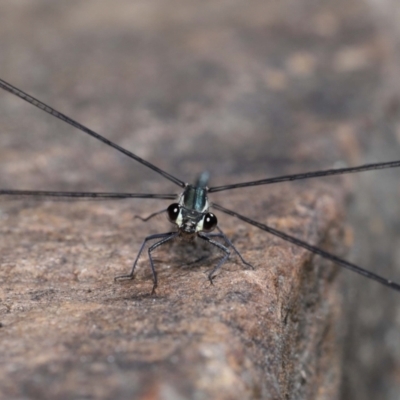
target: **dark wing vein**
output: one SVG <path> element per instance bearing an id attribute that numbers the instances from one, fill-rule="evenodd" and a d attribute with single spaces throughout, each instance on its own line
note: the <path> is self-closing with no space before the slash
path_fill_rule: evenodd
<path id="1" fill-rule="evenodd" d="M 168 173 L 162 170 L 151 163 L 143 159 L 126 149 L 109 140 L 58 111 L 49 106 L 12 85 L 0 79 L 0 88 L 15 95 L 40 109 L 82 131 L 113 148 L 144 165 L 181 187 L 185 186 L 184 182 Z"/>
<path id="2" fill-rule="evenodd" d="M 305 249 L 313 253 L 332 261 L 341 266 L 368 278 L 376 281 L 397 291 L 400 291 L 400 285 L 392 281 L 382 277 L 376 274 L 340 258 L 323 250 L 313 246 L 301 240 L 259 222 L 255 221 L 236 212 L 225 208 L 213 202 L 211 206 L 227 214 L 238 218 L 262 230 L 272 234 L 282 239 Z"/>
<path id="3" fill-rule="evenodd" d="M 0 196 L 24 196 L 47 197 L 66 198 L 70 199 L 72 198 L 81 199 L 85 198 L 94 199 L 121 199 L 136 198 L 157 199 L 161 199 L 172 200 L 177 198 L 177 194 L 154 194 L 122 193 L 93 192 L 76 192 L 54 191 L 48 191 L 14 190 L 0 190 Z"/>
<path id="4" fill-rule="evenodd" d="M 366 171 L 400 167 L 400 160 L 387 162 L 370 164 L 366 164 L 361 166 L 337 169 L 325 170 L 303 173 L 270 178 L 247 182 L 226 185 L 213 187 L 209 188 L 209 193 L 222 191 L 245 187 L 256 186 L 277 183 L 281 182 L 298 180 L 319 177 L 361 172 Z"/>

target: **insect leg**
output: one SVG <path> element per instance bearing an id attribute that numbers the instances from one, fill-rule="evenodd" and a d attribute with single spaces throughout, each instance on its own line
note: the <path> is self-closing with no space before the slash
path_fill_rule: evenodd
<path id="1" fill-rule="evenodd" d="M 213 279 L 214 275 L 226 261 L 229 257 L 230 256 L 230 252 L 228 248 L 220 243 L 199 232 L 198 237 L 204 240 L 223 251 L 225 253 L 223 257 L 220 260 L 214 269 L 209 273 L 208 278 L 211 284 L 213 284 Z"/>
<path id="2" fill-rule="evenodd" d="M 167 211 L 167 209 L 163 209 L 163 210 L 158 211 L 149 215 L 149 216 L 143 218 L 143 217 L 136 215 L 134 216 L 135 220 L 136 218 L 142 220 L 140 221 L 146 222 L 152 218 Z"/>
<path id="3" fill-rule="evenodd" d="M 205 234 L 206 236 L 211 237 L 218 237 L 223 238 L 228 245 L 228 246 L 232 248 L 239 257 L 241 260 L 243 264 L 254 270 L 255 269 L 253 265 L 244 260 L 243 256 L 241 254 L 234 245 L 231 241 L 219 227 L 217 225 L 216 229 L 220 232 L 218 233 Z"/>
<path id="4" fill-rule="evenodd" d="M 131 280 L 134 278 L 134 273 L 136 266 L 137 263 L 146 243 L 150 240 L 157 239 L 162 239 L 161 242 L 163 242 L 163 240 L 171 238 L 172 235 L 176 234 L 176 232 L 168 232 L 170 233 L 154 234 L 149 236 L 145 238 L 142 244 L 135 260 L 132 267 L 130 274 L 117 276 L 114 279 L 114 281 Z M 154 277 L 155 273 L 153 264 L 151 262 L 151 265 L 153 273 L 153 279 Z M 155 244 L 160 243 L 159 241 Z M 152 262 L 151 258 L 150 259 Z"/>
<path id="5" fill-rule="evenodd" d="M 148 254 L 152 271 L 153 275 L 153 286 L 151 294 L 153 295 L 155 292 L 156 287 L 157 289 L 157 275 L 154 267 L 154 263 L 151 254 L 155 249 L 169 241 L 175 238 L 179 235 L 179 232 L 169 232 L 171 233 L 162 234 L 158 236 L 163 238 L 162 239 L 151 246 L 150 246 L 148 250 Z M 152 235 L 155 236 L 157 235 Z"/>

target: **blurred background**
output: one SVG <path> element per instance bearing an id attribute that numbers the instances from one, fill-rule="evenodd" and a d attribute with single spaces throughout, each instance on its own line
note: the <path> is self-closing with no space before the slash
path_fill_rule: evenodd
<path id="1" fill-rule="evenodd" d="M 212 172 L 212 185 L 343 165 L 395 160 L 400 158 L 400 5 L 394 0 L 251 0 L 229 0 L 192 1 L 172 0 L 114 1 L 90 0 L 82 1 L 0 1 L 0 77 L 186 181 L 205 168 Z M 171 184 L 87 136 L 77 132 L 8 94 L 0 93 L 0 188 L 125 191 L 144 192 L 148 191 L 171 192 Z M 365 279 L 343 271 L 341 278 L 346 305 L 343 312 L 345 319 L 342 399 L 400 399 L 400 295 Z M 354 244 L 350 259 L 359 265 L 400 282 L 400 179 L 396 170 L 358 174 L 345 180 L 349 193 L 347 221 L 354 231 Z"/>

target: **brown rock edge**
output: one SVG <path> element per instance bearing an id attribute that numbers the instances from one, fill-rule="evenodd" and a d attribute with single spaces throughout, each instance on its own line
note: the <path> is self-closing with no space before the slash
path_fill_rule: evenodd
<path id="1" fill-rule="evenodd" d="M 336 285 L 337 268 L 305 251 L 231 219 L 221 218 L 222 226 L 248 261 L 254 264 L 255 270 L 246 270 L 234 256 L 210 286 L 206 274 L 220 255 L 213 252 L 207 259 L 187 266 L 201 254 L 208 254 L 200 246 L 178 243 L 159 251 L 156 258 L 159 275 L 159 287 L 155 296 L 149 294 L 152 287 L 147 258 L 143 257 L 136 280 L 123 284 L 112 283 L 113 273 L 126 271 L 147 228 L 142 222 L 129 221 L 122 205 L 122 218 L 117 216 L 119 206 L 85 203 L 46 203 L 18 209 L 8 220 L 10 228 L 1 245 L 2 255 L 8 249 L 19 249 L 18 263 L 3 266 L 2 283 L 0 294 L 2 359 L 0 377 L 2 398 L 105 398 L 170 399 L 191 398 L 235 399 L 256 398 L 279 399 L 332 399 L 337 398 L 340 378 L 339 317 L 341 304 Z M 270 216 L 261 207 L 243 211 L 246 215 L 257 216 L 264 222 L 336 254 L 342 253 L 341 206 L 340 190 L 322 186 L 294 189 L 284 185 L 272 192 L 272 199 L 283 199 L 272 207 Z M 247 195 L 236 195 L 225 203 L 228 208 L 246 209 Z M 93 228 L 99 222 L 112 224 L 107 232 L 93 234 Z M 136 246 L 127 246 L 128 229 L 134 231 Z"/>

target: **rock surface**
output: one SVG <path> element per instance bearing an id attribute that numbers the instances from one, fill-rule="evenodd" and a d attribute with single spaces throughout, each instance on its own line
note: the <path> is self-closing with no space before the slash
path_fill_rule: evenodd
<path id="1" fill-rule="evenodd" d="M 235 256 L 222 270 L 211 287 L 206 276 L 220 256 L 203 245 L 178 242 L 160 249 L 156 255 L 159 284 L 156 296 L 151 297 L 151 274 L 146 256 L 141 259 L 135 281 L 115 285 L 112 277 L 128 271 L 144 236 L 171 229 L 162 217 L 145 224 L 133 218 L 135 214 L 146 215 L 166 206 L 164 201 L 47 202 L 22 199 L 0 200 L 0 345 L 0 394 L 8 398 L 201 398 L 338 399 L 342 372 L 340 343 L 345 331 L 336 276 L 338 269 L 321 259 L 236 220 L 217 214 L 222 228 L 256 270 L 246 270 Z M 354 164 L 361 163 L 376 109 L 375 89 L 379 88 L 379 73 L 385 54 L 366 4 L 360 1 L 329 1 L 317 6 L 314 1 L 246 2 L 216 1 L 116 2 L 88 1 L 70 6 L 43 0 L 31 5 L 1 4 L 0 20 L 0 76 L 187 182 L 204 169 L 212 171 L 212 185 L 331 167 L 339 160 Z M 145 168 L 6 93 L 1 93 L 0 188 L 175 193 L 175 187 Z M 343 203 L 355 179 L 329 180 L 279 185 L 215 194 L 214 201 L 341 256 L 352 241 L 343 224 Z M 358 367 L 347 350 L 344 397 L 355 399 L 352 375 Z M 367 378 L 362 390 L 377 397 L 383 388 Z M 364 288 L 365 280 L 356 275 L 351 282 Z"/>

